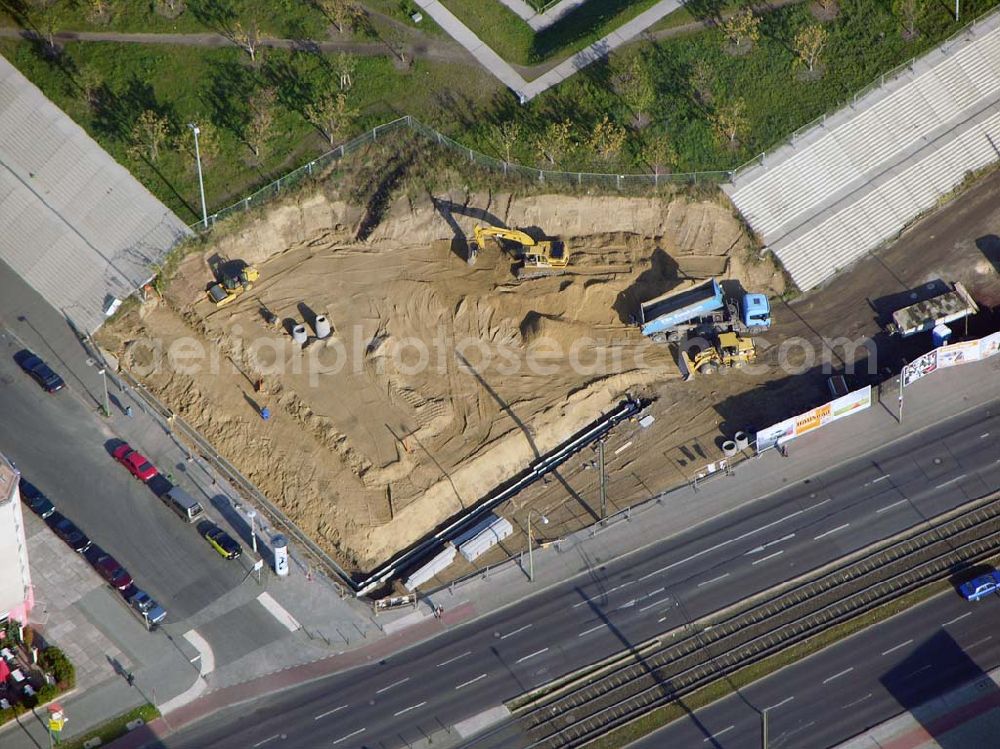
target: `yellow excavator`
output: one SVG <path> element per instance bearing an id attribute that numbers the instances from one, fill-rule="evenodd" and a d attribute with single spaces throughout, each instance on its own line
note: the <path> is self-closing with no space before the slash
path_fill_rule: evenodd
<path id="1" fill-rule="evenodd" d="M 236 273 L 222 274 L 221 280 L 211 285 L 206 293 L 209 299 L 214 303 L 216 307 L 220 307 L 232 301 L 243 292 L 251 290 L 259 277 L 259 271 L 253 266 L 245 266 Z"/>
<path id="2" fill-rule="evenodd" d="M 559 274 L 569 264 L 570 250 L 560 238 L 552 237 L 537 240 L 525 232 L 518 230 L 492 226 L 482 226 L 476 225 L 474 229 L 472 240 L 469 245 L 469 265 L 473 264 L 479 252 L 485 249 L 485 243 L 488 238 L 495 238 L 503 248 L 502 242 L 508 242 L 518 246 L 515 255 L 519 262 L 515 270 L 516 277 L 521 280 Z"/>
<path id="3" fill-rule="evenodd" d="M 684 380 L 689 381 L 696 372 L 702 375 L 713 374 L 721 368 L 741 368 L 756 361 L 756 347 L 753 338 L 743 338 L 734 332 L 718 333 L 718 335 L 709 347 L 698 351 L 693 354 L 682 344 L 678 347 L 678 364 Z"/>

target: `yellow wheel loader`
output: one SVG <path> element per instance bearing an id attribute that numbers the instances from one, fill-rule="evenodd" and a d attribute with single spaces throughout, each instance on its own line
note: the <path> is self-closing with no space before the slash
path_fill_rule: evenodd
<path id="1" fill-rule="evenodd" d="M 514 254 L 519 262 L 515 269 L 515 275 L 520 280 L 524 280 L 563 273 L 569 261 L 570 253 L 569 249 L 561 239 L 552 237 L 538 240 L 523 231 L 498 227 L 477 225 L 474 229 L 472 240 L 469 244 L 468 264 L 473 264 L 479 252 L 485 249 L 486 240 L 493 237 L 503 249 L 502 241 L 518 246 Z"/>
<path id="2" fill-rule="evenodd" d="M 682 344 L 678 346 L 678 364 L 684 380 L 690 380 L 696 372 L 702 375 L 714 374 L 722 368 L 741 368 L 756 361 L 756 347 L 753 338 L 743 338 L 734 332 L 726 332 L 718 335 L 707 348 L 699 349 Z"/>
<path id="3" fill-rule="evenodd" d="M 223 275 L 221 280 L 211 285 L 206 293 L 209 298 L 218 308 L 232 301 L 243 292 L 251 290 L 259 277 L 259 271 L 253 266 L 245 266 L 236 274 Z"/>

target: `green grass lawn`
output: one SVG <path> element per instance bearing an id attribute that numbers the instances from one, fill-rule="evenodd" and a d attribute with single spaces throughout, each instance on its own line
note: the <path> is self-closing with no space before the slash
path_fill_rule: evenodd
<path id="1" fill-rule="evenodd" d="M 59 65 L 46 61 L 30 42 L 1 40 L 1 52 L 186 222 L 200 218 L 197 182 L 188 122 L 215 125 L 219 152 L 203 156 L 208 209 L 222 208 L 332 147 L 304 117 L 301 109 L 316 92 L 332 83 L 322 58 L 305 52 L 270 50 L 259 72 L 249 66 L 247 56 L 235 48 L 209 49 L 191 47 L 124 45 L 105 43 L 68 43 Z M 358 58 L 349 100 L 360 113 L 345 138 L 406 112 L 447 125 L 451 120 L 440 113 L 480 107 L 498 86 L 485 72 L 463 66 L 417 61 L 409 72 L 399 73 L 388 58 Z M 249 93 L 264 83 L 272 85 L 279 91 L 273 133 L 260 160 L 256 159 L 239 134 Z M 154 164 L 128 154 L 131 125 L 144 108 L 164 113 L 170 122 L 171 138 Z M 114 100 L 98 107 L 89 106 L 74 82 L 81 68 L 95 69 Z"/>

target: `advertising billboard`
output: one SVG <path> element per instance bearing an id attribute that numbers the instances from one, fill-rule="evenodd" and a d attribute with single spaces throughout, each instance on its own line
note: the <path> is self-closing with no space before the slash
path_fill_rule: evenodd
<path id="1" fill-rule="evenodd" d="M 790 418 L 757 432 L 756 437 L 756 448 L 758 453 L 781 444 L 840 419 L 870 407 L 872 402 L 872 387 L 869 386 L 852 392 L 797 416 Z"/>
<path id="2" fill-rule="evenodd" d="M 907 387 L 917 380 L 936 371 L 938 364 L 938 348 L 923 355 L 914 361 L 906 365 L 902 371 L 902 383 L 903 387 Z"/>

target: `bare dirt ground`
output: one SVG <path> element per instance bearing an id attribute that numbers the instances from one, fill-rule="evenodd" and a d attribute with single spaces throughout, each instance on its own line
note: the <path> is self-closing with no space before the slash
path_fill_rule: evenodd
<path id="1" fill-rule="evenodd" d="M 319 196 L 281 207 L 184 262 L 163 301 L 124 316 L 102 332 L 102 341 L 163 400 L 194 425 L 304 529 L 353 569 L 368 569 L 415 540 L 632 393 L 651 392 L 680 377 L 668 350 L 650 345 L 628 321 L 640 302 L 689 280 L 719 275 L 772 295 L 783 290 L 783 276 L 768 262 L 752 262 L 747 238 L 727 207 L 714 201 L 548 196 L 517 198 L 506 196 L 440 196 L 420 202 L 398 199 L 363 243 L 351 240 L 362 218 L 355 209 Z M 567 274 L 519 282 L 512 275 L 512 258 L 493 245 L 469 267 L 460 235 L 481 222 L 540 228 L 566 239 L 573 253 Z M 261 278 L 251 291 L 218 310 L 204 298 L 211 265 L 223 257 L 257 264 Z M 691 385 L 670 409 L 682 428 L 709 408 L 723 381 Z M 335 327 L 332 337 L 299 347 L 287 333 L 294 321 L 311 325 L 315 314 L 325 314 Z M 276 328 L 266 324 L 264 308 L 282 320 Z M 666 480 L 662 472 L 644 478 L 655 485 Z M 738 391 L 753 381 L 730 379 Z M 267 422 L 258 415 L 265 406 L 273 415 Z"/>

